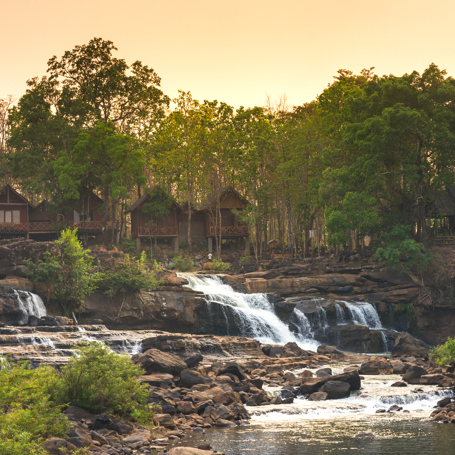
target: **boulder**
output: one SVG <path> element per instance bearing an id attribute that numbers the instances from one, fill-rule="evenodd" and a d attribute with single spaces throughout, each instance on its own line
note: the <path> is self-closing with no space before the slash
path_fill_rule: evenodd
<path id="1" fill-rule="evenodd" d="M 383 358 L 372 358 L 365 363 L 361 365 L 359 372 L 362 375 L 388 375 L 393 373 L 393 367 L 390 361 Z"/>
<path id="2" fill-rule="evenodd" d="M 197 366 L 203 359 L 203 356 L 199 353 L 197 353 L 193 355 L 184 360 L 188 368 L 192 368 Z"/>
<path id="3" fill-rule="evenodd" d="M 75 450 L 76 450 L 76 446 L 66 440 L 59 438 L 53 437 L 44 442 L 41 447 L 51 455 L 65 455 L 70 453 Z"/>
<path id="4" fill-rule="evenodd" d="M 153 421 L 158 425 L 168 429 L 174 430 L 176 427 L 176 425 L 171 415 L 167 414 L 155 414 L 153 417 Z"/>
<path id="5" fill-rule="evenodd" d="M 328 393 L 326 392 L 315 392 L 311 394 L 308 399 L 310 401 L 323 401 L 327 399 L 328 395 Z"/>
<path id="6" fill-rule="evenodd" d="M 158 372 L 167 373 L 177 376 L 187 367 L 186 363 L 181 360 L 180 358 L 173 354 L 160 351 L 156 349 L 150 349 L 142 354 L 137 354 L 132 357 L 132 361 L 137 365 L 139 365 L 148 373 Z"/>
<path id="7" fill-rule="evenodd" d="M 213 381 L 209 378 L 196 371 L 188 369 L 185 369 L 181 372 L 180 377 L 179 386 L 181 387 L 190 388 L 197 384 L 207 384 Z"/>
<path id="8" fill-rule="evenodd" d="M 348 383 L 340 381 L 333 381 L 328 381 L 321 387 L 320 392 L 324 392 L 327 393 L 327 399 L 339 399 L 344 398 L 349 396 L 350 392 L 350 386 Z"/>
<path id="9" fill-rule="evenodd" d="M 445 378 L 446 377 L 442 374 L 429 374 L 425 375 L 425 374 L 420 377 L 420 384 L 429 385 L 441 385 Z"/>
<path id="10" fill-rule="evenodd" d="M 427 372 L 424 368 L 417 365 L 412 365 L 406 372 L 402 377 L 403 381 L 405 381 L 410 384 L 420 384 L 420 379 L 422 375 L 426 375 L 428 373 Z"/>
<path id="11" fill-rule="evenodd" d="M 224 368 L 217 372 L 217 376 L 219 376 L 227 374 L 231 374 L 237 377 L 241 381 L 245 379 L 246 379 L 246 377 L 243 370 L 241 366 L 234 362 L 233 362 L 226 364 Z"/>
<path id="12" fill-rule="evenodd" d="M 415 338 L 407 332 L 403 332 L 396 338 L 394 346 L 392 350 L 392 357 L 411 356 L 418 358 L 428 359 L 429 351 L 429 346 L 422 341 Z"/>

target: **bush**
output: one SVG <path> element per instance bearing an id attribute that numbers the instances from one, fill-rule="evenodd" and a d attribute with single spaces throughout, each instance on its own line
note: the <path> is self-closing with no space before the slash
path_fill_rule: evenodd
<path id="1" fill-rule="evenodd" d="M 202 268 L 204 269 L 202 270 L 212 270 L 212 264 L 211 262 L 208 262 L 204 263 Z"/>
<path id="2" fill-rule="evenodd" d="M 138 382 L 137 378 L 143 374 L 142 369 L 134 364 L 128 356 L 116 354 L 103 344 L 97 343 L 91 343 L 86 346 L 77 347 L 75 351 L 76 355 L 69 360 L 68 364 L 57 373 L 58 381 L 55 385 L 52 396 L 55 402 L 73 404 L 93 413 L 110 412 L 120 415 L 124 415 L 128 413 L 141 411 L 147 407 L 147 401 L 148 393 L 147 386 Z"/>
<path id="3" fill-rule="evenodd" d="M 122 261 L 115 261 L 113 260 L 105 265 L 103 272 L 103 287 L 108 295 L 113 296 L 120 293 L 133 292 L 137 292 L 141 290 L 150 291 L 157 288 L 162 283 L 157 277 L 156 271 L 159 267 L 155 260 L 153 271 L 146 265 L 146 253 L 142 252 L 139 261 L 126 254 Z"/>
<path id="4" fill-rule="evenodd" d="M 44 253 L 43 259 L 35 263 L 30 259 L 24 261 L 25 267 L 24 273 L 32 282 L 44 282 L 53 284 L 54 291 L 50 298 L 52 300 L 64 304 L 69 313 L 74 309 L 79 307 L 83 304 L 85 297 L 96 289 L 96 284 L 103 276 L 99 273 L 95 272 L 93 265 L 93 260 L 89 250 L 85 250 L 77 237 L 77 229 L 72 230 L 68 229 L 61 232 L 60 238 L 55 241 L 51 242 L 51 249 Z"/>
<path id="5" fill-rule="evenodd" d="M 449 337 L 445 343 L 436 347 L 430 351 L 430 358 L 438 364 L 442 366 L 450 364 L 455 362 L 455 339 Z"/>
<path id="6" fill-rule="evenodd" d="M 190 257 L 185 257 L 180 255 L 176 255 L 173 259 L 174 265 L 175 263 L 175 268 L 180 271 L 183 272 L 191 271 L 192 270 L 194 266 L 193 261 Z"/>
<path id="7" fill-rule="evenodd" d="M 214 258 L 212 264 L 213 270 L 222 272 L 226 271 L 230 269 L 230 264 L 223 262 L 223 261 L 216 258 Z"/>
<path id="8" fill-rule="evenodd" d="M 244 263 L 249 262 L 251 261 L 251 256 L 249 255 L 245 255 L 241 257 L 239 261 L 241 265 L 242 264 L 246 264 Z"/>
<path id="9" fill-rule="evenodd" d="M 41 450 L 40 445 L 44 440 L 51 436 L 63 436 L 70 428 L 69 422 L 62 413 L 62 406 L 51 401 L 50 392 L 56 379 L 55 372 L 51 367 L 43 366 L 33 370 L 26 361 L 15 365 L 7 359 L 0 363 L 0 413 L 0 454 L 11 455 L 33 455 L 45 453 Z"/>

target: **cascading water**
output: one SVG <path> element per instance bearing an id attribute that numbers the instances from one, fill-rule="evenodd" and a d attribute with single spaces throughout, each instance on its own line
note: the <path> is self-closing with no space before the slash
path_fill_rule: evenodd
<path id="1" fill-rule="evenodd" d="M 20 309 L 22 314 L 17 323 L 20 325 L 28 324 L 29 316 L 34 316 L 40 318 L 46 316 L 46 309 L 42 300 L 39 296 L 33 293 L 26 291 L 20 291 L 14 290 L 13 298 L 17 303 Z"/>
<path id="2" fill-rule="evenodd" d="M 237 334 L 252 337 L 263 343 L 284 345 L 289 342 L 295 342 L 304 349 L 315 349 L 319 344 L 310 338 L 308 321 L 303 313 L 294 311 L 294 319 L 299 330 L 296 336 L 285 323 L 281 321 L 275 313 L 273 305 L 269 300 L 266 294 L 244 294 L 234 291 L 232 287 L 223 283 L 218 276 L 198 276 L 190 274 L 178 274 L 189 282 L 188 287 L 196 291 L 203 292 L 211 314 L 213 305 L 217 305 L 224 316 L 227 334 Z M 235 320 L 235 330 L 231 322 Z"/>
<path id="3" fill-rule="evenodd" d="M 337 325 L 342 325 L 346 323 L 346 317 L 345 313 L 343 309 L 339 304 L 335 304 L 336 320 Z"/>
<path id="4" fill-rule="evenodd" d="M 343 301 L 352 321 L 355 323 L 367 326 L 371 329 L 383 329 L 383 327 L 378 314 L 372 305 L 366 302 L 360 302 L 355 304 L 345 301 Z"/>

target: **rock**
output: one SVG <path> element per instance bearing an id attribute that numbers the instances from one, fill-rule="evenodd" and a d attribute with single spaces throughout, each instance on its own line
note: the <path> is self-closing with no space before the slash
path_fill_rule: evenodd
<path id="1" fill-rule="evenodd" d="M 165 373 L 160 373 L 156 372 L 149 375 L 144 375 L 139 378 L 140 382 L 148 384 L 152 386 L 159 387 L 160 387 L 162 383 L 171 380 L 175 377 L 171 374 Z"/>
<path id="2" fill-rule="evenodd" d="M 330 368 L 324 368 L 316 371 L 316 375 L 317 377 L 321 377 L 332 376 L 332 369 Z"/>
<path id="3" fill-rule="evenodd" d="M 340 357 L 344 356 L 344 354 L 342 351 L 338 350 L 336 346 L 331 346 L 321 345 L 317 347 L 317 353 L 321 355 L 332 355 Z"/>
<path id="4" fill-rule="evenodd" d="M 193 355 L 184 360 L 188 368 L 192 368 L 197 366 L 203 359 L 203 356 L 199 353 L 197 353 Z"/>
<path id="5" fill-rule="evenodd" d="M 82 436 L 77 436 L 68 438 L 68 442 L 74 445 L 74 447 L 79 448 L 90 447 L 92 444 L 92 438 L 88 435 L 84 435 Z"/>
<path id="6" fill-rule="evenodd" d="M 420 378 L 420 384 L 429 385 L 439 385 L 444 381 L 445 377 L 443 374 L 428 374 L 426 375 L 422 375 Z"/>
<path id="7" fill-rule="evenodd" d="M 313 392 L 308 398 L 309 401 L 323 401 L 327 399 L 328 395 L 328 393 L 326 392 Z"/>
<path id="8" fill-rule="evenodd" d="M 370 329 L 366 326 L 358 324 L 349 323 L 344 325 L 329 327 L 328 337 L 331 342 L 336 344 L 338 348 L 348 351 L 353 352 L 378 353 L 384 352 L 384 345 L 381 331 Z"/>
<path id="9" fill-rule="evenodd" d="M 403 408 L 397 405 L 393 405 L 386 411 L 389 412 L 397 412 L 402 411 Z"/>
<path id="10" fill-rule="evenodd" d="M 158 372 L 167 373 L 177 376 L 187 367 L 186 363 L 181 360 L 180 358 L 173 354 L 160 351 L 156 349 L 150 349 L 142 354 L 137 354 L 132 357 L 132 361 L 137 365 L 139 365 L 148 373 Z"/>
<path id="11" fill-rule="evenodd" d="M 211 379 L 194 370 L 185 369 L 181 372 L 180 377 L 179 386 L 181 387 L 190 388 L 197 384 L 207 384 L 212 382 Z"/>
<path id="12" fill-rule="evenodd" d="M 186 401 L 180 401 L 175 404 L 177 404 L 177 408 L 176 408 L 178 413 L 181 413 L 187 415 L 196 413 L 196 409 L 192 402 Z"/>
<path id="13" fill-rule="evenodd" d="M 41 447 L 51 455 L 63 455 L 68 454 L 74 450 L 76 450 L 76 446 L 66 440 L 58 438 L 53 437 L 44 442 Z"/>
<path id="14" fill-rule="evenodd" d="M 218 419 L 215 424 L 217 427 L 226 428 L 234 427 L 236 426 L 233 422 L 223 419 Z"/>
<path id="15" fill-rule="evenodd" d="M 417 358 L 421 358 L 428 359 L 429 351 L 429 346 L 423 342 L 413 337 L 407 332 L 403 332 L 396 338 L 394 346 L 392 350 L 392 357 L 413 356 Z"/>
<path id="16" fill-rule="evenodd" d="M 38 321 L 38 326 L 60 326 L 73 325 L 73 320 L 69 318 L 61 316 L 43 316 L 45 317 L 41 317 Z"/>
<path id="17" fill-rule="evenodd" d="M 95 441 L 99 442 L 101 445 L 105 445 L 109 444 L 108 440 L 102 435 L 96 431 L 92 431 L 90 434 L 92 440 Z"/>
<path id="18" fill-rule="evenodd" d="M 234 362 L 232 362 L 227 364 L 224 368 L 217 372 L 217 376 L 219 376 L 227 374 L 231 374 L 235 376 L 241 381 L 245 379 L 246 379 L 246 377 L 243 370 L 241 366 Z"/>
<path id="19" fill-rule="evenodd" d="M 122 435 L 125 434 L 129 433 L 133 431 L 134 427 L 130 422 L 124 421 L 120 421 L 112 425 L 112 430 Z"/>
<path id="20" fill-rule="evenodd" d="M 153 421 L 158 425 L 168 429 L 174 430 L 176 427 L 176 425 L 171 415 L 167 414 L 155 414 L 153 417 Z"/>
<path id="21" fill-rule="evenodd" d="M 327 399 L 338 399 L 348 397 L 350 393 L 350 384 L 340 381 L 331 381 L 333 380 L 327 382 L 321 387 L 320 392 L 324 392 L 327 393 Z"/>
<path id="22" fill-rule="evenodd" d="M 372 358 L 365 363 L 360 366 L 359 374 L 368 375 L 388 375 L 393 373 L 393 368 L 392 364 L 388 360 L 381 358 Z"/>
<path id="23" fill-rule="evenodd" d="M 392 384 L 391 383 L 391 387 L 407 387 L 407 383 L 402 381 L 397 381 L 399 382 L 396 382 Z"/>
<path id="24" fill-rule="evenodd" d="M 188 447 L 174 447 L 167 452 L 168 455 L 212 455 L 216 452 L 214 452 L 210 450 L 205 450 Z M 218 454 L 221 455 L 223 454 Z"/>
<path id="25" fill-rule="evenodd" d="M 393 367 L 393 374 L 403 374 L 406 372 L 407 368 L 406 364 L 401 361 L 401 360 L 394 359 L 390 361 Z"/>
<path id="26" fill-rule="evenodd" d="M 437 404 L 437 406 L 442 408 L 445 407 L 451 403 L 451 397 L 447 397 L 443 399 L 438 401 Z"/>
<path id="27" fill-rule="evenodd" d="M 415 365 L 412 365 L 406 372 L 402 377 L 402 380 L 405 381 L 410 384 L 420 384 L 420 377 L 427 374 L 427 371 L 423 368 L 419 366 Z"/>
<path id="28" fill-rule="evenodd" d="M 368 439 L 376 438 L 375 437 L 375 435 L 370 433 L 360 433 L 354 436 L 357 438 Z"/>
<path id="29" fill-rule="evenodd" d="M 326 381 L 324 379 L 320 378 L 305 378 L 300 386 L 300 392 L 304 395 L 313 393 L 319 391 L 320 388 L 324 385 Z"/>

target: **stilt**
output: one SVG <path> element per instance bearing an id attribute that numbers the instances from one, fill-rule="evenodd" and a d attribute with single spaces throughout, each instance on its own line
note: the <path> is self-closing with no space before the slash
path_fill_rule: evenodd
<path id="1" fill-rule="evenodd" d="M 140 237 L 136 237 L 136 251 L 139 252 L 141 251 L 141 241 Z"/>
<path id="2" fill-rule="evenodd" d="M 208 252 L 211 253 L 212 253 L 213 247 L 213 239 L 214 238 L 210 237 L 208 239 Z"/>

